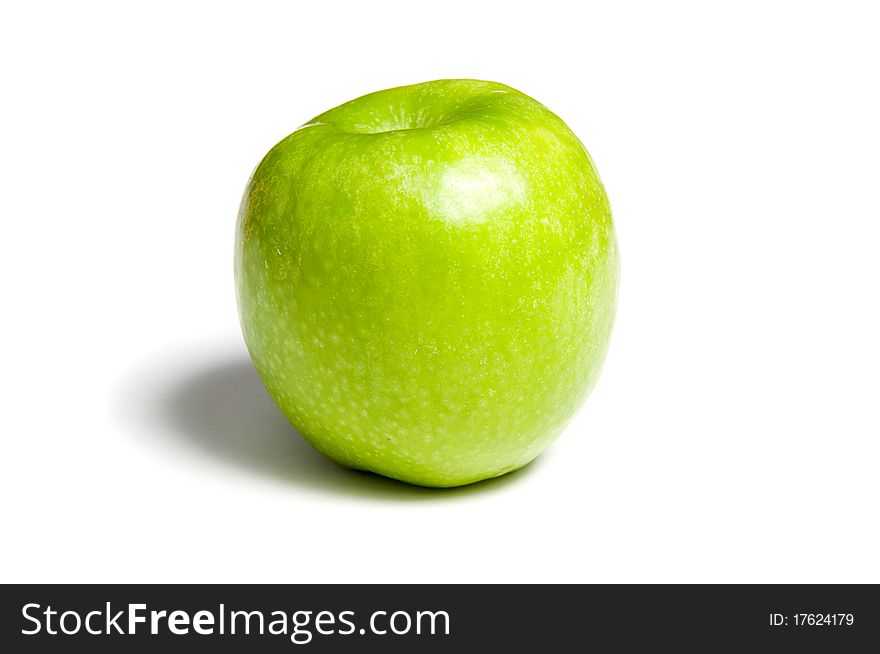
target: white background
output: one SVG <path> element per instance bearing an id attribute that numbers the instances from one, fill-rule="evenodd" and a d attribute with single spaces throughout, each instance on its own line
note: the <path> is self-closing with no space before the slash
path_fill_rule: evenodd
<path id="1" fill-rule="evenodd" d="M 880 106 L 878 16 L 870 3 L 610 3 L 543 2 L 525 4 L 469 2 L 257 3 L 19 3 L 0 14 L 2 233 L 2 352 L 0 581 L 181 582 L 879 582 L 880 348 Z M 281 417 L 253 373 L 240 335 L 233 295 L 232 240 L 239 199 L 251 170 L 271 146 L 307 119 L 348 99 L 387 87 L 453 76 L 500 80 L 544 102 L 567 122 L 589 147 L 614 207 L 623 260 L 618 320 L 605 370 L 592 397 L 561 439 L 525 472 L 453 492 L 423 490 L 338 468 L 315 454 Z"/>

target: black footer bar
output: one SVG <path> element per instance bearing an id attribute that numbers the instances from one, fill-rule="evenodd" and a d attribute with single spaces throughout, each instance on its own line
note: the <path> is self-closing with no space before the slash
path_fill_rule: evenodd
<path id="1" fill-rule="evenodd" d="M 859 651 L 880 646 L 880 593 L 877 585 L 7 585 L 2 587 L 0 652 L 49 652 L 81 647 L 90 652 L 155 651 L 267 652 L 300 651 L 314 652 L 377 651 L 388 652 L 509 651 L 630 651 L 661 650 L 706 652 L 736 646 L 752 651 Z"/>

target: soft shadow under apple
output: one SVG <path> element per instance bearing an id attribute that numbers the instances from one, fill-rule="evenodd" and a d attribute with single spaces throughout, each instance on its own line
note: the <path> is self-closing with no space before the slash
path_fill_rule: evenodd
<path id="1" fill-rule="evenodd" d="M 456 498 L 500 489 L 507 485 L 524 479 L 535 467 L 534 463 L 519 471 L 479 483 L 452 489 L 432 489 L 413 486 L 374 474 L 351 470 L 338 466 L 313 449 L 281 413 L 270 398 L 246 353 L 198 361 L 181 366 L 180 359 L 168 367 L 168 373 L 163 375 L 160 369 L 134 380 L 124 396 L 128 416 L 148 425 L 147 433 L 172 445 L 195 450 L 211 459 L 304 490 L 381 499 L 404 500 L 431 500 Z"/>

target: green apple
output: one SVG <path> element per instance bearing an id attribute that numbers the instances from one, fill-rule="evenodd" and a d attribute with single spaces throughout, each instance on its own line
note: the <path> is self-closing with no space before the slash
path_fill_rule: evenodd
<path id="1" fill-rule="evenodd" d="M 537 101 L 503 84 L 474 80 L 442 80 L 381 91 L 352 100 L 309 121 L 271 149 L 249 180 L 238 218 L 235 259 L 238 304 L 246 345 L 266 388 L 281 410 L 316 449 L 340 464 L 424 486 L 451 487 L 502 475 L 528 464 L 558 436 L 594 386 L 605 355 L 615 312 L 619 272 L 618 253 L 609 203 L 593 162 L 582 144 L 561 119 Z"/>

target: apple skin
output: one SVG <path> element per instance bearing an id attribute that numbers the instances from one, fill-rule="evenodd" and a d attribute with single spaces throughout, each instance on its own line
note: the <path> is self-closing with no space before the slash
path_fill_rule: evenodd
<path id="1" fill-rule="evenodd" d="M 358 98 L 320 115 L 278 143 L 259 164 L 248 183 L 236 226 L 235 267 L 239 312 L 248 351 L 268 391 L 287 418 L 315 448 L 338 463 L 422 486 L 451 487 L 499 476 L 528 464 L 558 436 L 594 386 L 605 356 L 616 309 L 619 261 L 610 207 L 602 183 L 584 146 L 561 119 L 535 100 L 503 84 L 475 80 L 442 80 L 381 91 Z"/>

